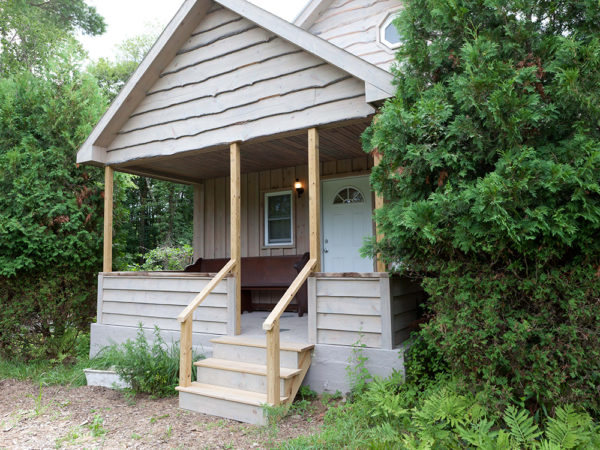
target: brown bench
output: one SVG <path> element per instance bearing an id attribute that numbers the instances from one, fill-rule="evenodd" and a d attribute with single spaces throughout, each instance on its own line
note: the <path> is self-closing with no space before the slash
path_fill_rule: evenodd
<path id="1" fill-rule="evenodd" d="M 285 291 L 292 283 L 309 259 L 309 252 L 301 256 L 277 256 L 243 257 L 241 263 L 242 311 L 252 311 L 251 290 L 276 290 Z M 195 263 L 186 267 L 184 272 L 194 272 L 215 273 L 222 269 L 229 259 L 225 258 L 213 259 L 207 259 L 199 258 Z M 307 290 L 305 282 L 296 295 L 298 314 L 301 318 L 307 310 Z"/>

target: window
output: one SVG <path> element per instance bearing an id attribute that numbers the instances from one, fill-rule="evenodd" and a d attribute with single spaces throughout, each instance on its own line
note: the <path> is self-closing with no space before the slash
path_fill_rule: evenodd
<path id="1" fill-rule="evenodd" d="M 283 191 L 285 192 L 266 193 L 264 202 L 265 218 L 265 246 L 272 246 L 293 245 L 293 208 L 292 191 Z"/>
<path id="2" fill-rule="evenodd" d="M 379 39 L 381 43 L 391 49 L 395 49 L 400 47 L 402 39 L 395 25 L 394 26 L 394 21 L 397 17 L 397 13 L 393 13 L 388 15 L 380 26 L 380 34 Z"/>
<path id="3" fill-rule="evenodd" d="M 335 204 L 341 204 L 364 203 L 364 197 L 360 191 L 352 187 L 345 187 L 340 190 L 336 195 L 333 202 Z"/>

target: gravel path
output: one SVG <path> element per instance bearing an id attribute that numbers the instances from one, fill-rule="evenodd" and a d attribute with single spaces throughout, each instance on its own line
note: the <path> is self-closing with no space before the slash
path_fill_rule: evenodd
<path id="1" fill-rule="evenodd" d="M 177 407 L 177 398 L 161 399 L 152 399 L 146 396 L 130 398 L 120 392 L 105 388 L 88 386 L 73 388 L 60 386 L 40 387 L 28 382 L 9 380 L 0 380 L 0 449 L 99 448 L 111 449 L 130 448 L 142 449 L 153 448 L 247 449 L 272 447 L 291 438 L 316 432 L 322 423 L 325 407 L 318 400 L 311 402 L 307 412 L 286 417 L 275 426 L 259 427 L 182 410 Z"/>

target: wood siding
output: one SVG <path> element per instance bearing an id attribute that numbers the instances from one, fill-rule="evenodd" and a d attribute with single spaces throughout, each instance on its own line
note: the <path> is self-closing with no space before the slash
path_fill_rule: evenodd
<path id="1" fill-rule="evenodd" d="M 176 274 L 171 275 L 163 273 L 154 275 L 150 273 L 136 274 L 99 274 L 98 313 L 98 324 L 137 327 L 140 321 L 146 329 L 157 326 L 162 330 L 180 331 L 180 326 L 177 317 L 212 278 L 208 276 L 196 276 Z M 220 283 L 194 313 L 193 332 L 222 335 L 230 333 L 233 321 L 232 310 L 232 297 L 229 292 L 235 280 L 227 278 Z"/>
<path id="2" fill-rule="evenodd" d="M 375 112 L 365 101 L 364 82 L 355 78 L 226 9 L 215 8 L 207 14 L 175 57 L 162 72 L 159 79 L 147 92 L 145 97 L 126 122 L 108 148 L 112 163 L 143 157 L 164 155 L 221 145 L 337 121 L 366 117 Z"/>
<path id="3" fill-rule="evenodd" d="M 379 27 L 388 14 L 399 9 L 402 4 L 397 0 L 335 0 L 328 9 L 321 14 L 311 26 L 308 31 L 384 69 L 389 71 L 394 59 L 394 50 L 389 49 L 378 41 Z"/>
<path id="4" fill-rule="evenodd" d="M 418 318 L 418 306 L 425 300 L 425 294 L 421 286 L 406 278 L 398 277 L 392 277 L 390 282 L 392 322 L 392 329 L 394 345 L 399 345 L 408 338 L 410 333 L 414 328 L 414 323 Z"/>
<path id="5" fill-rule="evenodd" d="M 384 307 L 381 295 L 380 278 L 376 276 L 370 277 L 335 277 L 317 274 L 309 279 L 308 293 L 309 307 L 309 339 L 310 343 L 350 346 L 359 342 L 367 347 L 376 348 L 385 347 L 383 336 L 383 327 L 390 324 L 383 324 L 382 315 Z"/>
<path id="6" fill-rule="evenodd" d="M 307 165 L 298 166 L 241 174 L 241 235 L 242 257 L 254 256 L 301 255 L 309 251 L 308 194 L 306 190 L 300 199 L 294 191 L 294 245 L 279 247 L 264 247 L 264 219 L 263 200 L 265 192 L 281 190 L 293 190 L 293 184 L 298 178 L 307 189 Z M 230 238 L 229 227 L 230 208 L 229 203 L 229 177 L 204 180 L 202 187 L 195 190 L 195 195 L 204 197 L 195 199 L 195 208 L 203 208 L 202 212 L 195 209 L 194 241 L 196 257 L 213 258 L 229 258 L 229 242 Z M 332 161 L 321 163 L 321 176 L 326 178 L 359 175 L 364 175 L 373 166 L 370 157 L 365 156 L 360 158 Z"/>
<path id="7" fill-rule="evenodd" d="M 412 323 L 417 319 L 417 306 L 424 299 L 422 287 L 405 278 L 395 277 L 390 278 L 387 274 L 326 274 L 318 273 L 309 279 L 308 290 L 309 342 L 317 344 L 352 346 L 359 341 L 367 347 L 391 349 L 403 343 L 409 336 Z"/>

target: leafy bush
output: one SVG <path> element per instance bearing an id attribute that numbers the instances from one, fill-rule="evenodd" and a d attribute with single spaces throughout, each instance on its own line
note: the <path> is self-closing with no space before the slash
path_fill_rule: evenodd
<path id="1" fill-rule="evenodd" d="M 129 266 L 129 270 L 138 271 L 162 271 L 166 270 L 173 271 L 180 271 L 193 262 L 193 248 L 187 244 L 180 247 L 168 247 L 170 246 L 159 247 L 150 251 L 143 255 L 144 262 L 141 264 L 136 264 Z"/>
<path id="2" fill-rule="evenodd" d="M 0 278 L 0 356 L 6 358 L 19 358 L 25 361 L 44 358 L 61 361 L 76 354 L 77 339 L 82 330 L 86 330 L 95 314 L 96 298 L 95 292 L 96 280 L 94 274 L 75 271 L 47 270 L 43 272 L 23 273 L 18 277 Z"/>
<path id="3" fill-rule="evenodd" d="M 100 268 L 102 239 L 102 175 L 99 169 L 78 167 L 74 162 L 77 148 L 91 131 L 92 124 L 102 113 L 105 104 L 93 79 L 77 72 L 77 53 L 68 46 L 34 74 L 27 72 L 0 79 L 0 356 L 31 358 L 47 356 L 54 359 L 68 351 L 74 342 L 72 328 L 85 328 L 94 314 L 96 277 L 91 274 Z"/>
<path id="4" fill-rule="evenodd" d="M 404 353 L 404 357 L 405 379 L 408 384 L 419 384 L 423 385 L 436 380 L 440 377 L 448 374 L 449 370 L 448 366 L 436 348 L 428 343 L 419 333 L 413 333 L 413 340 L 408 348 Z"/>
<path id="5" fill-rule="evenodd" d="M 375 215 L 385 239 L 369 246 L 407 274 L 424 279 L 431 321 L 424 327 L 423 338 L 436 350 L 453 373 L 467 376 L 474 388 L 487 390 L 490 403 L 499 406 L 512 401 L 536 410 L 572 402 L 600 416 L 600 134 L 600 5 L 596 2 L 549 1 L 408 0 L 396 22 L 403 37 L 396 74 L 398 93 L 384 107 L 364 136 L 365 148 L 382 155 L 382 163 L 373 170 L 372 184 L 388 201 Z"/>
<path id="6" fill-rule="evenodd" d="M 324 430 L 317 435 L 299 438 L 284 444 L 283 449 L 310 448 L 464 448 L 514 449 L 585 449 L 600 447 L 600 427 L 588 414 L 569 405 L 558 407 L 554 415 L 538 421 L 526 410 L 510 405 L 503 413 L 487 409 L 481 395 L 465 394 L 458 381 L 443 379 L 424 387 L 412 384 L 402 384 L 402 377 L 397 376 L 383 380 L 379 379 L 369 384 L 362 396 L 356 396 L 353 402 L 329 410 L 326 416 Z"/>
<path id="7" fill-rule="evenodd" d="M 158 327 L 154 328 L 152 345 L 147 341 L 144 330 L 140 324 L 135 341 L 128 339 L 125 343 L 118 345 L 113 345 L 102 350 L 91 363 L 92 367 L 102 369 L 112 367 L 119 376 L 130 384 L 134 393 L 146 393 L 156 397 L 166 397 L 176 395 L 175 387 L 179 384 L 180 347 L 178 342 L 174 342 L 169 345 L 165 344 Z M 201 359 L 201 355 L 194 354 L 193 360 Z M 192 376 L 195 377 L 195 366 L 192 367 L 193 372 Z"/>

